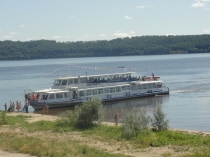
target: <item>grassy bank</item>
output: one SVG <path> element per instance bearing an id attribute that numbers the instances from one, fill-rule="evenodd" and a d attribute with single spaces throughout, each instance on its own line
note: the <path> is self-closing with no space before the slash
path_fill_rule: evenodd
<path id="1" fill-rule="evenodd" d="M 161 131 L 145 130 L 139 133 L 134 137 L 128 140 L 122 136 L 121 127 L 102 125 L 94 125 L 84 128 L 75 128 L 60 124 L 58 121 L 40 121 L 29 123 L 28 120 L 31 116 L 19 115 L 17 116 L 6 116 L 5 119 L 6 124 L 0 125 L 0 148 L 7 151 L 14 151 L 39 156 L 92 156 L 90 157 L 99 156 L 155 156 L 157 155 L 165 157 L 170 156 L 181 156 L 185 157 L 204 156 L 210 156 L 210 136 L 206 136 L 197 134 L 191 134 L 184 132 L 166 130 L 168 131 Z"/>

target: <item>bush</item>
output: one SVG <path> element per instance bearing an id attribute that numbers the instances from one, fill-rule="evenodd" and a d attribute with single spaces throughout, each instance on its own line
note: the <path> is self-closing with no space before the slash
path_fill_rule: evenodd
<path id="1" fill-rule="evenodd" d="M 6 111 L 0 111 L 0 125 L 4 125 L 7 124 L 6 117 Z"/>
<path id="2" fill-rule="evenodd" d="M 137 133 L 143 131 L 144 129 L 148 129 L 149 123 L 150 125 L 151 120 L 150 116 L 147 116 L 146 110 L 134 107 L 130 112 L 126 113 L 125 114 L 122 121 L 122 135 L 128 139 L 133 137 L 137 135 Z"/>
<path id="3" fill-rule="evenodd" d="M 76 127 L 75 126 L 79 127 L 88 126 L 96 124 L 101 124 L 103 117 L 102 103 L 101 101 L 97 99 L 94 99 L 83 103 L 80 105 L 76 105 L 74 109 L 74 111 L 67 111 L 65 115 L 59 120 L 58 119 L 58 123 L 62 124 L 66 124 L 72 127 L 72 126 Z"/>
<path id="4" fill-rule="evenodd" d="M 153 129 L 157 130 L 158 131 L 167 130 L 169 126 L 169 124 L 168 126 L 169 121 L 168 119 L 164 119 L 166 118 L 166 114 L 162 111 L 162 107 L 160 106 L 159 105 L 157 109 L 153 111 L 153 118 L 155 118 L 151 121 L 153 121 L 152 123 Z"/>

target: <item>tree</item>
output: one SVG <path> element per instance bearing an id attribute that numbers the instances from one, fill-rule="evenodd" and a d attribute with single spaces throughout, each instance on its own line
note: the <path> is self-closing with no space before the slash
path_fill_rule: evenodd
<path id="1" fill-rule="evenodd" d="M 152 122 L 153 120 L 152 124 L 153 128 L 158 131 L 167 130 L 169 126 L 169 124 L 168 126 L 169 120 L 164 118 L 166 118 L 166 115 L 163 111 L 161 106 L 158 106 L 156 110 L 153 111 L 153 118 Z"/>

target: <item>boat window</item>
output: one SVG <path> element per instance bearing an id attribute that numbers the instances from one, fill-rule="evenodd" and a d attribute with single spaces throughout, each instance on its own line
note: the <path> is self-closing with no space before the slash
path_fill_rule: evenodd
<path id="1" fill-rule="evenodd" d="M 122 91 L 126 91 L 126 86 L 122 86 L 121 89 Z"/>
<path id="2" fill-rule="evenodd" d="M 86 78 L 80 78 L 80 83 L 86 83 Z"/>
<path id="3" fill-rule="evenodd" d="M 61 85 L 67 85 L 67 80 L 63 80 Z"/>
<path id="4" fill-rule="evenodd" d="M 162 87 L 162 83 L 160 81 L 157 85 L 157 88 L 161 88 Z"/>
<path id="5" fill-rule="evenodd" d="M 156 84 L 154 82 L 153 84 L 153 88 L 156 88 Z"/>
<path id="6" fill-rule="evenodd" d="M 48 96 L 49 95 L 42 95 L 42 100 L 47 100 Z"/>
<path id="7" fill-rule="evenodd" d="M 56 99 L 64 98 L 63 97 L 63 93 L 57 93 L 56 95 Z"/>
<path id="8" fill-rule="evenodd" d="M 55 98 L 54 94 L 50 94 L 49 99 L 55 99 Z"/>
<path id="9" fill-rule="evenodd" d="M 116 92 L 120 92 L 120 87 L 116 87 Z"/>
<path id="10" fill-rule="evenodd" d="M 109 93 L 109 88 L 105 88 L 105 93 Z"/>
<path id="11" fill-rule="evenodd" d="M 126 89 L 129 90 L 130 90 L 130 86 L 126 86 Z"/>
<path id="12" fill-rule="evenodd" d="M 74 79 L 74 84 L 78 84 L 78 79 Z"/>
<path id="13" fill-rule="evenodd" d="M 79 96 L 85 96 L 84 91 L 80 91 L 79 94 Z"/>
<path id="14" fill-rule="evenodd" d="M 87 90 L 86 92 L 86 96 L 92 95 L 91 94 L 91 90 Z"/>
<path id="15" fill-rule="evenodd" d="M 133 90 L 137 90 L 137 85 L 133 84 L 132 87 Z"/>
<path id="16" fill-rule="evenodd" d="M 92 91 L 92 95 L 97 95 L 97 89 L 93 89 Z"/>
<path id="17" fill-rule="evenodd" d="M 142 89 L 142 85 L 139 84 L 138 87 L 139 91 L 140 90 Z"/>
<path id="18" fill-rule="evenodd" d="M 68 85 L 73 84 L 73 80 L 71 79 L 68 80 Z"/>
<path id="19" fill-rule="evenodd" d="M 147 84 L 143 84 L 143 89 L 147 89 Z"/>
<path id="20" fill-rule="evenodd" d="M 110 88 L 110 93 L 114 93 L 115 92 L 115 88 Z"/>
<path id="21" fill-rule="evenodd" d="M 98 94 L 103 94 L 103 89 L 98 89 Z"/>
<path id="22" fill-rule="evenodd" d="M 64 98 L 67 98 L 68 96 L 68 94 L 66 93 L 64 93 Z"/>
<path id="23" fill-rule="evenodd" d="M 55 80 L 54 85 L 60 85 L 61 84 L 61 80 Z"/>
<path id="24" fill-rule="evenodd" d="M 91 78 L 87 78 L 87 83 L 91 83 L 93 81 L 93 77 L 89 77 Z"/>
<path id="25" fill-rule="evenodd" d="M 148 89 L 151 89 L 152 88 L 152 84 L 148 84 Z"/>

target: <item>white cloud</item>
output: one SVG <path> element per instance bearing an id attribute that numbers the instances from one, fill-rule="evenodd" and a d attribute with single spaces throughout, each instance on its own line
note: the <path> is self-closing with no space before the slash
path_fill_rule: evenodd
<path id="1" fill-rule="evenodd" d="M 49 38 L 45 36 L 42 36 L 41 39 L 43 39 L 47 40 Z"/>
<path id="2" fill-rule="evenodd" d="M 133 17 L 126 15 L 124 18 L 129 20 L 130 19 Z"/>
<path id="3" fill-rule="evenodd" d="M 9 39 L 13 38 L 13 36 L 5 36 L 2 38 Z"/>
<path id="4" fill-rule="evenodd" d="M 146 7 L 144 6 L 138 6 L 135 8 L 140 9 L 142 9 Z"/>
<path id="5" fill-rule="evenodd" d="M 60 39 L 62 37 L 58 36 L 53 36 L 54 39 Z"/>
<path id="6" fill-rule="evenodd" d="M 8 34 L 12 35 L 19 34 L 16 32 L 11 32 Z"/>
<path id="7" fill-rule="evenodd" d="M 19 27 L 33 27 L 35 25 L 33 24 L 25 24 L 27 25 L 23 24 L 20 24 Z"/>
<path id="8" fill-rule="evenodd" d="M 104 34 L 102 34 L 98 36 L 102 37 L 106 37 L 108 35 Z"/>
<path id="9" fill-rule="evenodd" d="M 23 24 L 19 25 L 19 27 L 26 27 L 24 26 L 26 25 Z"/>
<path id="10" fill-rule="evenodd" d="M 27 41 L 31 41 L 33 39 L 29 37 L 28 36 Z"/>
<path id="11" fill-rule="evenodd" d="M 150 8 L 155 7 L 155 5 L 149 5 Z"/>
<path id="12" fill-rule="evenodd" d="M 79 40 L 85 40 L 89 38 L 89 34 L 84 34 L 86 35 L 82 35 L 82 37 L 78 38 L 75 39 Z"/>
<path id="13" fill-rule="evenodd" d="M 128 35 L 130 34 L 119 32 L 116 33 L 115 32 L 113 36 L 118 38 L 122 38 L 130 36 Z"/>
<path id="14" fill-rule="evenodd" d="M 133 31 L 131 31 L 128 33 L 118 31 L 112 35 L 117 38 L 131 37 L 135 35 L 135 32 Z"/>
<path id="15" fill-rule="evenodd" d="M 131 34 L 135 34 L 135 32 L 133 31 L 128 32 Z"/>
<path id="16" fill-rule="evenodd" d="M 170 33 L 166 34 L 166 36 L 175 36 L 175 34 L 173 33 Z"/>
<path id="17" fill-rule="evenodd" d="M 82 38 L 85 39 L 89 38 L 89 34 L 85 34 L 87 35 L 83 35 Z"/>
<path id="18" fill-rule="evenodd" d="M 194 8 L 199 7 L 204 7 L 205 5 L 206 4 L 201 1 L 197 1 L 196 3 L 192 4 L 191 8 L 192 7 L 196 7 Z"/>
<path id="19" fill-rule="evenodd" d="M 151 5 L 147 6 L 136 6 L 137 10 L 138 9 L 151 8 L 155 7 L 155 5 L 154 5 Z"/>
<path id="20" fill-rule="evenodd" d="M 210 33 L 210 30 L 204 29 L 203 32 L 206 33 Z"/>

